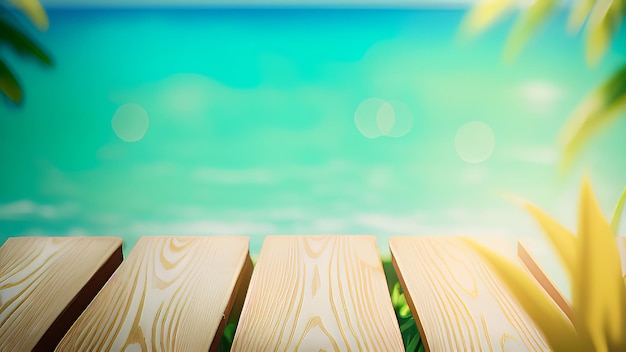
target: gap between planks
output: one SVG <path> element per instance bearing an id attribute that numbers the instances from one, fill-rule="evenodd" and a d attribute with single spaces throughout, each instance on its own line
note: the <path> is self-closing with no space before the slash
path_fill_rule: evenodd
<path id="1" fill-rule="evenodd" d="M 19 237 L 8 239 L 0 249 L 0 351 L 51 351 L 56 345 L 122 261 L 122 239 L 107 237 Z"/>
<path id="2" fill-rule="evenodd" d="M 217 349 L 223 330 L 235 301 L 237 291 L 246 291 L 252 269 L 248 249 L 249 241 L 247 237 L 142 237 L 119 268 L 70 330 L 57 347 L 57 351 L 138 351 L 153 350 L 176 351 L 204 351 Z"/>

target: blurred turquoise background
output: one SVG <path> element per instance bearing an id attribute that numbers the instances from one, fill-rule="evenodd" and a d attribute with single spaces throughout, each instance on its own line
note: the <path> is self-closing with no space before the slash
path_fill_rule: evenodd
<path id="1" fill-rule="evenodd" d="M 394 235 L 500 235 L 509 238 L 543 236 L 530 217 L 502 196 L 510 193 L 531 200 L 569 227 L 575 229 L 579 186 L 583 175 L 588 173 L 607 217 L 626 183 L 626 118 L 592 141 L 571 173 L 559 177 L 557 135 L 579 102 L 626 60 L 626 33 L 622 29 L 611 50 L 596 68 L 585 65 L 583 37 L 566 33 L 566 13 L 557 14 L 530 42 L 515 62 L 504 63 L 502 49 L 512 21 L 505 21 L 474 40 L 463 40 L 458 29 L 466 9 L 178 8 L 161 7 L 107 8 L 49 7 L 50 30 L 32 33 L 54 57 L 55 66 L 49 70 L 0 48 L 20 77 L 25 90 L 25 103 L 19 107 L 0 103 L 0 243 L 12 236 L 41 235 L 106 235 L 123 237 L 126 254 L 141 235 L 250 235 L 252 255 L 257 256 L 266 234 L 376 234 L 382 254 L 388 253 L 387 238 Z"/>

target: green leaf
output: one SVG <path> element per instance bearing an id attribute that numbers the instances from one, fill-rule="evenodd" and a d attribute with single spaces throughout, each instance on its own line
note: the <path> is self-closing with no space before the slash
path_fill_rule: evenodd
<path id="1" fill-rule="evenodd" d="M 403 306 L 401 306 L 398 312 L 399 316 L 402 318 L 407 318 L 411 316 L 411 312 L 409 307 L 408 304 L 405 303 Z"/>
<path id="2" fill-rule="evenodd" d="M 612 216 L 611 224 L 611 228 L 613 232 L 613 233 L 616 237 L 618 234 L 620 223 L 621 217 L 623 212 L 624 204 L 626 200 L 626 188 L 625 188 L 617 203 Z"/>
<path id="3" fill-rule="evenodd" d="M 3 61 L 0 58 L 0 91 L 10 99 L 13 103 L 18 104 L 22 101 L 23 94 L 20 86 L 18 82 L 13 74 Z"/>
<path id="4" fill-rule="evenodd" d="M 425 348 L 422 342 L 419 347 L 417 352 L 425 352 Z"/>
<path id="5" fill-rule="evenodd" d="M 392 290 L 391 297 L 392 305 L 396 308 L 400 305 L 399 301 L 401 293 L 400 290 L 400 284 L 397 282 L 396 282 Z"/>
<path id="6" fill-rule="evenodd" d="M 507 41 L 505 49 L 505 57 L 508 59 L 512 59 L 516 57 L 530 37 L 547 19 L 554 9 L 557 3 L 557 0 L 536 0 L 523 14 L 520 19 L 515 25 Z"/>
<path id="7" fill-rule="evenodd" d="M 589 97 L 584 100 L 574 112 L 560 133 L 560 143 L 564 151 L 560 166 L 562 172 L 570 169 L 575 159 L 583 148 L 598 131 L 610 123 L 615 121 L 626 108 L 626 65 L 624 65 L 603 84 L 592 93 Z"/>
<path id="8" fill-rule="evenodd" d="M 220 351 L 230 351 L 234 337 L 237 325 L 235 324 L 237 323 L 230 323 L 226 325 L 226 326 L 220 342 Z"/>
<path id="9" fill-rule="evenodd" d="M 52 65 L 51 58 L 32 40 L 12 25 L 4 18 L 0 18 L 0 42 L 6 42 L 17 52 L 22 55 L 35 57 L 48 66 Z"/>
<path id="10" fill-rule="evenodd" d="M 227 338 L 228 341 L 232 342 L 233 339 L 236 331 L 236 327 L 237 327 L 236 323 L 229 323 L 225 328 L 224 333 L 224 337 Z"/>
<path id="11" fill-rule="evenodd" d="M 409 340 L 408 344 L 406 346 L 406 350 L 407 352 L 411 352 L 416 351 L 417 346 L 421 339 L 418 334 L 416 336 Z"/>
<path id="12" fill-rule="evenodd" d="M 403 332 L 404 332 L 413 327 L 416 327 L 416 324 L 414 320 L 413 319 L 409 319 L 403 323 L 402 324 L 400 327 L 400 331 Z"/>

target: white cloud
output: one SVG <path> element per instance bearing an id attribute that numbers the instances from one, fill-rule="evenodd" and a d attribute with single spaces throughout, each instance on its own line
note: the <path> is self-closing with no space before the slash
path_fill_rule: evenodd
<path id="1" fill-rule="evenodd" d="M 84 191 L 78 183 L 68 177 L 68 175 L 59 170 L 53 165 L 49 163 L 43 163 L 40 165 L 43 174 L 41 184 L 41 189 L 44 194 L 57 196 L 70 197 L 77 197 L 84 193 Z"/>
<path id="2" fill-rule="evenodd" d="M 486 180 L 488 175 L 488 170 L 484 166 L 478 165 L 469 165 L 465 167 L 460 171 L 458 175 L 460 183 L 464 185 L 468 185 L 480 183 Z"/>
<path id="3" fill-rule="evenodd" d="M 366 175 L 367 181 L 367 185 L 372 188 L 377 189 L 384 189 L 394 185 L 396 180 L 394 176 L 393 169 L 389 167 L 383 166 L 376 166 L 369 169 Z"/>
<path id="4" fill-rule="evenodd" d="M 530 163 L 544 165 L 555 165 L 558 159 L 558 152 L 555 147 L 537 146 L 529 146 L 527 147 L 515 149 L 510 152 L 510 156 L 518 160 Z"/>
<path id="5" fill-rule="evenodd" d="M 286 180 L 293 180 L 300 181 L 313 180 L 317 182 L 336 175 L 352 171 L 349 163 L 343 160 L 332 160 L 325 164 L 317 166 L 312 166 L 292 165 L 273 168 L 226 169 L 205 167 L 194 170 L 191 174 L 192 180 L 203 182 L 223 184 L 266 184 L 275 183 Z"/>
<path id="6" fill-rule="evenodd" d="M 251 222 L 246 221 L 240 222 L 206 221 L 195 221 L 193 222 L 173 222 L 169 223 L 161 222 L 137 222 L 130 225 L 128 229 L 131 235 L 142 236 L 164 235 L 169 236 L 175 235 L 180 236 L 202 236 L 206 235 L 227 236 L 242 236 L 265 235 L 276 233 L 276 227 L 271 223 Z"/>
<path id="7" fill-rule="evenodd" d="M 268 184 L 276 181 L 276 176 L 268 170 L 264 169 L 229 169 L 207 168 L 199 168 L 192 172 L 192 179 L 196 181 L 211 183 L 226 184 Z"/>
<path id="8" fill-rule="evenodd" d="M 380 235 L 419 235 L 436 236 L 440 235 L 453 236 L 494 236 L 510 238 L 521 235 L 526 236 L 534 230 L 532 221 L 523 217 L 521 212 L 515 212 L 515 207 L 508 209 L 482 210 L 471 211 L 463 208 L 453 208 L 437 212 L 428 212 L 424 211 L 404 214 L 366 213 L 358 213 L 353 216 L 351 226 L 359 226 L 368 232 Z"/>
<path id="9" fill-rule="evenodd" d="M 527 108 L 534 113 L 544 115 L 550 114 L 565 94 L 563 88 L 551 82 L 543 81 L 530 81 L 524 83 L 517 88 L 519 96 L 524 102 Z"/>
<path id="10" fill-rule="evenodd" d="M 14 220 L 36 218 L 50 220 L 72 217 L 78 213 L 78 208 L 77 204 L 65 203 L 58 205 L 51 205 L 39 204 L 29 200 L 21 200 L 10 203 L 0 205 L 0 219 L 9 220 Z"/>
<path id="11" fill-rule="evenodd" d="M 382 230 L 392 235 L 399 234 L 407 235 L 418 234 L 423 230 L 422 216 L 418 213 L 407 216 L 396 216 L 378 213 L 361 213 L 354 216 L 353 220 L 356 224 L 378 230 Z"/>
<path id="12" fill-rule="evenodd" d="M 350 223 L 342 218 L 321 218 L 313 221 L 313 228 L 315 229 L 315 233 L 336 234 L 341 234 L 349 232 L 350 228 Z"/>
<path id="13" fill-rule="evenodd" d="M 77 227 L 71 227 L 65 230 L 56 230 L 52 231 L 44 228 L 34 227 L 36 228 L 29 228 L 24 231 L 20 233 L 14 234 L 14 236 L 23 237 L 31 236 L 36 237 L 53 237 L 76 236 L 93 236 L 90 232 L 83 228 Z"/>
<path id="14" fill-rule="evenodd" d="M 155 177 L 168 175 L 178 171 L 178 167 L 176 164 L 167 162 L 157 162 L 149 164 L 141 164 L 134 166 L 133 170 L 139 178 L 148 177 Z"/>
<path id="15" fill-rule="evenodd" d="M 111 226 L 117 225 L 123 222 L 125 218 L 123 214 L 108 212 L 97 212 L 95 213 L 89 214 L 85 217 L 91 222 L 98 225 Z"/>

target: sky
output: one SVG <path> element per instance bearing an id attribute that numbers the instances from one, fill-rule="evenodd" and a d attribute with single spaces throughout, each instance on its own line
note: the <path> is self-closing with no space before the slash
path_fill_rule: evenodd
<path id="1" fill-rule="evenodd" d="M 227 9 L 201 10 L 119 9 L 99 10 L 50 8 L 50 30 L 32 33 L 55 58 L 51 70 L 2 51 L 23 82 L 26 100 L 21 107 L 0 104 L 0 243 L 10 236 L 106 235 L 123 237 L 126 255 L 141 235 L 250 235 L 252 256 L 259 254 L 264 237 L 271 234 L 368 234 L 376 236 L 381 254 L 388 254 L 387 238 L 394 235 L 451 235 L 496 236 L 514 240 L 525 236 L 539 242 L 543 235 L 527 213 L 507 199 L 509 194 L 531 200 L 572 230 L 576 227 L 578 191 L 583 175 L 588 174 L 607 217 L 625 186 L 626 123 L 623 118 L 592 141 L 569 174 L 558 175 L 558 133 L 577 105 L 626 58 L 623 46 L 615 45 L 595 68 L 585 64 L 583 38 L 566 33 L 564 15 L 558 15 L 533 39 L 514 63 L 503 62 L 502 50 L 510 20 L 468 42 L 458 38 L 463 10 L 385 10 Z M 616 42 L 625 42 L 623 30 Z"/>

